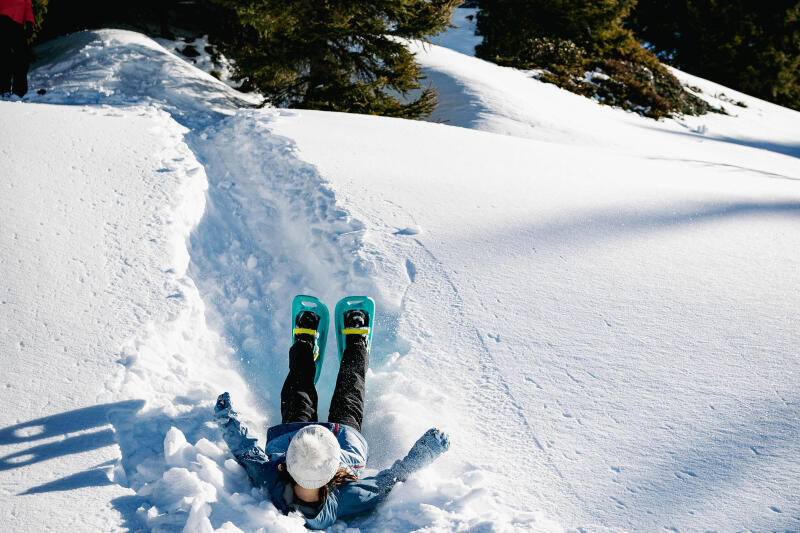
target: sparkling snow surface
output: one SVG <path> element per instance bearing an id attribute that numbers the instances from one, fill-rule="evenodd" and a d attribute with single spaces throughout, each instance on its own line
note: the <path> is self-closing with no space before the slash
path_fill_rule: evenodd
<path id="1" fill-rule="evenodd" d="M 290 297 L 298 293 L 314 293 L 332 305 L 344 294 L 373 293 L 379 310 L 368 385 L 364 433 L 371 445 L 370 469 L 388 466 L 429 426 L 449 431 L 454 447 L 433 466 L 397 487 L 375 513 L 333 525 L 332 530 L 392 531 L 645 530 L 800 530 L 800 391 L 798 377 L 800 254 L 800 114 L 681 73 L 679 77 L 732 114 L 652 121 L 584 99 L 467 55 L 477 41 L 469 28 L 471 10 L 459 10 L 441 46 L 411 44 L 441 96 L 434 123 L 299 110 L 245 109 L 257 100 L 241 95 L 139 34 L 116 30 L 77 33 L 44 46 L 29 81 L 48 93 L 0 102 L 4 167 L 0 179 L 0 314 L 3 416 L 0 420 L 0 511 L 4 530 L 304 531 L 299 516 L 283 517 L 249 484 L 209 420 L 215 394 L 227 389 L 259 435 L 279 420 L 278 394 L 287 366 Z M 331 342 L 320 386 L 320 414 L 325 417 L 336 372 L 335 343 Z"/>

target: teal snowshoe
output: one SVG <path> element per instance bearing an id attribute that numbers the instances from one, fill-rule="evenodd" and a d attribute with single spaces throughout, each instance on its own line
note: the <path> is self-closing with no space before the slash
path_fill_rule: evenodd
<path id="1" fill-rule="evenodd" d="M 345 346 L 345 335 L 352 334 L 366 335 L 367 345 L 367 349 L 371 351 L 372 333 L 372 325 L 374 322 L 375 304 L 372 298 L 365 296 L 349 296 L 340 300 L 335 307 L 335 322 L 337 341 L 339 360 L 341 362 Z M 363 325 L 359 325 L 356 327 L 347 327 L 350 325 L 345 317 L 350 311 L 361 311 L 364 315 Z"/>
<path id="2" fill-rule="evenodd" d="M 292 306 L 293 327 L 292 332 L 292 344 L 298 335 L 311 335 L 314 339 L 314 358 L 316 369 L 314 381 L 315 385 L 319 378 L 324 360 L 325 351 L 330 320 L 327 307 L 318 299 L 312 296 L 304 295 L 298 295 L 293 299 Z"/>

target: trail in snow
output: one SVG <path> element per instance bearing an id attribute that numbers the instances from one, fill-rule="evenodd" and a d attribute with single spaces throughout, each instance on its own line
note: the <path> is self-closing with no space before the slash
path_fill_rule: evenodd
<path id="1" fill-rule="evenodd" d="M 297 158 L 293 143 L 271 130 L 293 112 L 265 111 L 238 114 L 209 127 L 190 141 L 205 164 L 211 187 L 207 215 L 192 237 L 193 276 L 215 311 L 212 322 L 225 333 L 241 358 L 242 370 L 271 425 L 279 420 L 279 391 L 288 368 L 288 302 L 296 292 L 310 292 L 332 303 L 345 294 L 376 294 L 379 308 L 368 383 L 364 433 L 371 446 L 370 469 L 384 468 L 403 454 L 416 437 L 430 425 L 453 425 L 458 411 L 433 416 L 421 414 L 434 404 L 444 410 L 455 401 L 444 392 L 420 383 L 420 368 L 410 374 L 398 363 L 409 349 L 407 337 L 398 334 L 397 311 L 409 312 L 408 302 L 395 297 L 410 284 L 408 265 L 389 260 L 362 223 L 337 206 L 333 194 L 314 168 Z M 435 522 L 448 529 L 471 527 L 490 518 L 496 524 L 531 524 L 542 518 L 537 514 L 509 512 L 493 491 L 479 488 L 491 474 L 491 464 L 457 465 L 449 469 L 455 481 L 445 482 L 430 477 L 419 487 L 401 490 L 370 516 L 348 522 L 351 527 L 409 530 Z M 329 359 L 317 388 L 320 392 L 320 416 L 324 419 L 335 380 L 335 345 L 331 342 Z M 395 282 L 376 286 L 372 276 L 388 268 L 392 273 L 381 278 Z M 427 371 L 446 372 L 451 358 L 444 358 Z M 422 348 L 428 361 L 437 362 L 436 350 Z M 492 386 L 493 378 L 487 374 L 482 384 Z M 419 515 L 423 502 L 433 507 Z M 396 241 L 408 240 L 403 234 L 393 236 Z"/>
<path id="2" fill-rule="evenodd" d="M 191 238 L 192 275 L 211 306 L 210 322 L 225 334 L 241 360 L 243 374 L 260 399 L 259 408 L 269 413 L 271 424 L 279 419 L 279 392 L 288 368 L 291 317 L 289 304 L 294 294 L 314 294 L 328 302 L 334 302 L 346 294 L 372 292 L 373 285 L 358 254 L 358 243 L 364 226 L 336 206 L 333 194 L 314 168 L 298 159 L 289 140 L 270 133 L 269 123 L 280 118 L 280 111 L 239 113 L 190 137 L 190 144 L 205 165 L 211 187 L 206 215 Z M 335 365 L 328 364 L 319 386 L 321 393 L 321 415 L 325 415 L 335 379 Z M 336 361 L 335 342 L 331 343 L 328 362 Z"/>

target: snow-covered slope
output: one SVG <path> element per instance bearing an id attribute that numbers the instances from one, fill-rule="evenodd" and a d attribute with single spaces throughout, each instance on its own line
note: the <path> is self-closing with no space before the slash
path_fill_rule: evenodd
<path id="1" fill-rule="evenodd" d="M 440 91 L 439 124 L 323 112 L 239 109 L 253 103 L 136 33 L 109 30 L 74 34 L 44 48 L 30 84 L 49 92 L 0 105 L 2 126 L 22 132 L 0 143 L 10 163 L 2 173 L 2 267 L 4 411 L 0 423 L 0 511 L 13 532 L 48 529 L 198 531 L 303 531 L 298 516 L 282 517 L 255 491 L 229 456 L 209 415 L 215 393 L 228 388 L 257 431 L 279 421 L 277 394 L 287 368 L 289 300 L 296 293 L 314 293 L 331 303 L 346 293 L 374 293 L 380 310 L 368 383 L 365 434 L 371 445 L 370 469 L 389 465 L 429 426 L 440 425 L 453 436 L 453 449 L 436 464 L 395 489 L 376 512 L 332 527 L 376 531 L 657 530 L 795 530 L 800 528 L 797 370 L 800 209 L 798 202 L 800 114 L 685 76 L 706 95 L 720 93 L 749 105 L 737 114 L 654 122 L 582 98 L 438 45 L 419 48 L 418 57 Z M 330 357 L 319 384 L 322 417 L 326 412 L 337 367 Z M 442 45 L 468 52 L 472 37 L 463 29 L 443 38 Z"/>
<path id="2" fill-rule="evenodd" d="M 741 150 L 742 146 L 800 157 L 800 143 L 798 132 L 800 113 L 754 98 L 717 84 L 674 70 L 675 76 L 715 107 L 721 107 L 732 116 L 712 113 L 701 116 L 657 121 L 601 105 L 548 84 L 538 82 L 527 72 L 495 65 L 460 52 L 473 49 L 480 39 L 474 36 L 474 22 L 466 18 L 476 10 L 458 9 L 453 21 L 461 26 L 441 39 L 444 47 L 413 44 L 426 75 L 440 93 L 440 103 L 432 119 L 453 125 L 508 135 L 580 146 L 600 146 L 625 153 L 673 157 L 676 145 L 685 151 L 687 157 L 705 161 L 711 155 L 725 156 L 723 163 L 747 163 L 756 158 L 763 161 L 758 152 Z"/>
<path id="3" fill-rule="evenodd" d="M 241 379 L 226 362 L 230 353 L 205 326 L 204 305 L 193 283 L 185 274 L 189 259 L 184 241 L 203 213 L 206 182 L 203 170 L 182 140 L 183 130 L 164 113 L 148 107 L 124 109 L 15 104 L 3 102 L 0 117 L 3 131 L 14 131 L 0 146 L 4 162 L 0 203 L 1 250 L 3 411 L 0 431 L 3 527 L 4 531 L 40 531 L 48 528 L 65 531 L 108 531 L 118 529 L 140 506 L 133 492 L 147 479 L 164 471 L 163 442 L 165 432 L 173 425 L 200 436 L 208 414 L 200 403 L 223 385 L 247 394 Z"/>

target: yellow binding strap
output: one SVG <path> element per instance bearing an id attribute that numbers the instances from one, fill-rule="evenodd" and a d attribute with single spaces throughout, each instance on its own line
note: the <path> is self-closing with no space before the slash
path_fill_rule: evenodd
<path id="1" fill-rule="evenodd" d="M 301 328 L 296 328 L 292 330 L 294 335 L 302 334 L 306 334 L 315 336 L 315 337 L 319 335 L 317 331 L 313 329 Z"/>
<path id="2" fill-rule="evenodd" d="M 342 328 L 341 333 L 345 335 L 354 334 L 369 334 L 370 329 L 368 328 L 354 328 L 352 329 L 343 329 Z"/>

